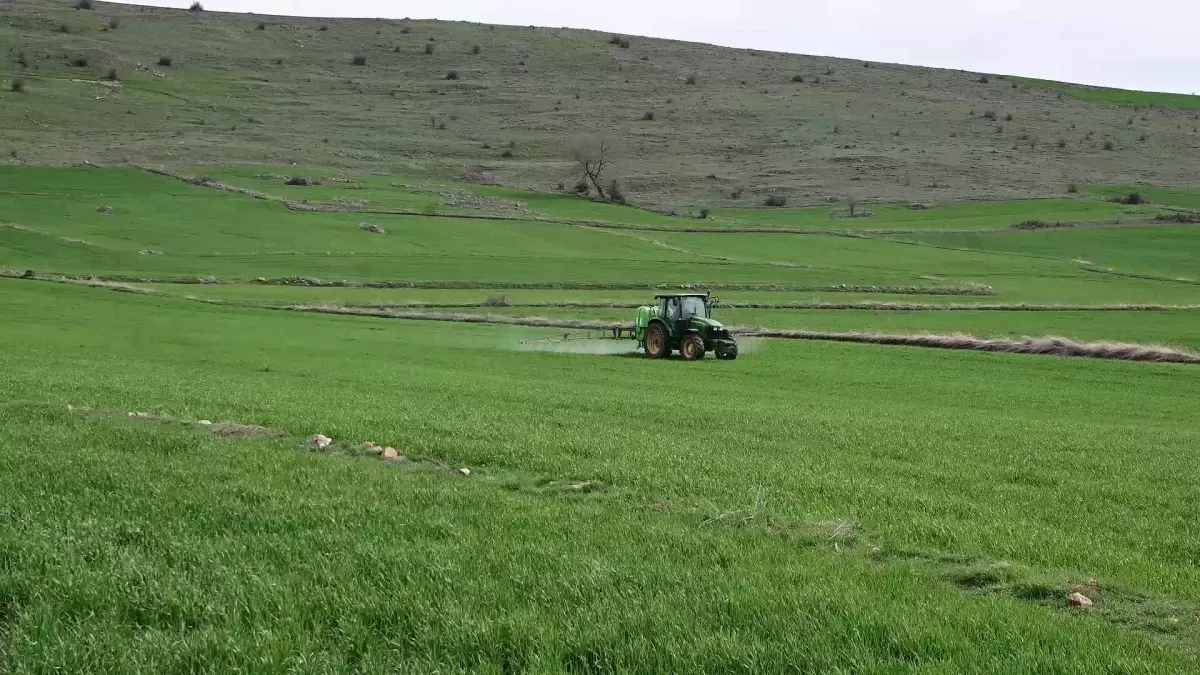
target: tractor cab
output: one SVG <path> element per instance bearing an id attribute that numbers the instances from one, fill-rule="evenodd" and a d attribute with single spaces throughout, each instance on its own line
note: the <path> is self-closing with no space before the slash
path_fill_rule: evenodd
<path id="1" fill-rule="evenodd" d="M 662 358 L 676 350 L 688 360 L 700 359 L 709 351 L 713 351 L 719 359 L 732 359 L 737 357 L 737 343 L 723 326 L 712 318 L 712 308 L 717 302 L 707 294 L 692 294 L 655 295 L 656 307 L 639 309 L 635 330 L 639 344 L 650 356 Z"/>

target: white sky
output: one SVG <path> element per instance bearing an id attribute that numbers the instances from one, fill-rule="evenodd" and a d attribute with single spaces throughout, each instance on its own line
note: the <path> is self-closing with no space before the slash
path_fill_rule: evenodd
<path id="1" fill-rule="evenodd" d="M 1200 0 L 833 0 L 745 0 L 724 3 L 709 0 L 444 0 L 417 2 L 394 0 L 200 0 L 206 9 L 284 15 L 345 17 L 430 18 L 516 25 L 562 26 L 711 43 L 722 45 L 1020 75 L 1115 87 L 1200 94 Z M 162 0 L 137 3 L 186 8 L 192 0 Z"/>

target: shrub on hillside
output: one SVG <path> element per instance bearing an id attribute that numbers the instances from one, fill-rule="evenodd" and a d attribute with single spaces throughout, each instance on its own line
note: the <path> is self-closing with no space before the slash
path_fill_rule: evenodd
<path id="1" fill-rule="evenodd" d="M 93 10 L 93 0 L 78 0 L 74 5 L 75 9 L 80 10 Z"/>
<path id="2" fill-rule="evenodd" d="M 1104 150 L 1109 151 L 1115 151 L 1115 144 L 1112 140 L 1107 140 L 1103 145 Z"/>
<path id="3" fill-rule="evenodd" d="M 120 22 L 119 18 L 115 17 L 111 17 L 109 20 L 108 27 L 111 30 L 117 30 L 120 26 Z"/>
<path id="4" fill-rule="evenodd" d="M 424 51 L 425 55 L 432 55 L 434 52 L 434 44 L 431 42 L 425 44 Z"/>
<path id="5" fill-rule="evenodd" d="M 164 67 L 171 67 L 173 62 L 171 56 L 161 56 L 157 62 L 159 66 Z"/>
<path id="6" fill-rule="evenodd" d="M 256 29 L 262 31 L 266 29 L 266 23 L 262 22 L 259 22 L 256 27 Z"/>
<path id="7" fill-rule="evenodd" d="M 791 81 L 797 83 L 803 83 L 804 79 L 803 75 L 799 74 L 792 76 Z"/>
<path id="8" fill-rule="evenodd" d="M 629 49 L 631 46 L 631 42 L 627 39 L 622 39 L 620 43 L 619 42 L 619 47 L 623 49 Z"/>
<path id="9" fill-rule="evenodd" d="M 290 176 L 284 181 L 286 185 L 295 186 L 314 186 L 322 184 L 319 180 L 315 178 L 300 176 Z"/>
<path id="10" fill-rule="evenodd" d="M 994 121 L 997 119 L 997 112 L 993 110 L 988 110 L 983 113 L 983 117 L 985 120 Z"/>
<path id="11" fill-rule="evenodd" d="M 1005 116 L 1005 121 L 1012 122 L 1014 118 L 1014 117 L 1011 113 L 1007 113 Z"/>
<path id="12" fill-rule="evenodd" d="M 89 63 L 87 57 L 80 56 L 75 58 L 71 60 L 71 65 L 75 67 L 87 67 Z"/>
<path id="13" fill-rule="evenodd" d="M 106 80 L 112 82 L 116 82 L 120 81 L 119 73 L 116 68 L 110 68 L 108 72 L 105 77 Z"/>
<path id="14" fill-rule="evenodd" d="M 367 62 L 367 58 L 362 55 L 354 55 L 351 61 L 352 65 L 359 66 L 365 66 Z"/>
<path id="15" fill-rule="evenodd" d="M 19 93 L 24 91 L 24 82 L 22 78 L 17 77 L 13 79 L 10 83 L 9 87 L 11 91 Z"/>
<path id="16" fill-rule="evenodd" d="M 626 204 L 626 199 L 622 189 L 618 181 L 614 178 L 609 187 L 609 191 L 608 195 L 611 201 L 621 204 Z"/>
<path id="17" fill-rule="evenodd" d="M 689 85 L 695 85 L 696 83 L 696 76 L 692 75 L 690 75 L 686 78 L 685 83 Z"/>
<path id="18" fill-rule="evenodd" d="M 643 114 L 642 121 L 654 121 L 656 116 L 653 111 L 647 111 Z"/>
<path id="19" fill-rule="evenodd" d="M 1145 203 L 1145 199 L 1141 193 L 1136 191 L 1123 196 L 1112 197 L 1111 201 L 1115 203 L 1127 205 L 1141 205 Z"/>
<path id="20" fill-rule="evenodd" d="M 484 306 L 491 307 L 507 307 L 511 304 L 508 298 L 504 295 L 489 295 L 484 301 Z"/>
<path id="21" fill-rule="evenodd" d="M 477 55 L 481 53 L 481 46 L 479 45 L 474 45 L 471 50 L 471 53 Z"/>
<path id="22" fill-rule="evenodd" d="M 989 79 L 986 75 L 979 77 L 979 83 L 983 84 L 987 84 L 989 83 Z"/>
<path id="23" fill-rule="evenodd" d="M 764 202 L 765 206 L 772 207 L 784 207 L 787 203 L 787 198 L 779 195 L 771 195 L 766 198 Z"/>
<path id="24" fill-rule="evenodd" d="M 1078 184 L 1074 183 L 1069 183 L 1066 189 L 1067 193 L 1072 194 L 1076 194 L 1079 192 L 1079 188 Z"/>
<path id="25" fill-rule="evenodd" d="M 200 2 L 196 1 L 191 4 L 189 8 L 189 11 L 194 13 L 203 12 L 204 8 Z"/>
<path id="26" fill-rule="evenodd" d="M 608 42 L 613 45 L 619 45 L 622 41 L 622 37 L 618 35 L 611 35 Z"/>
<path id="27" fill-rule="evenodd" d="M 456 70 L 448 71 L 444 78 L 446 80 L 459 80 L 459 75 Z"/>
<path id="28" fill-rule="evenodd" d="M 329 30 L 330 26 L 327 24 L 321 24 L 318 29 L 321 32 L 326 32 Z"/>

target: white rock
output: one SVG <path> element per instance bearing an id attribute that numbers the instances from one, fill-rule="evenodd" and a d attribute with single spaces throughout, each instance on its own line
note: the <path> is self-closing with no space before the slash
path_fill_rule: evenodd
<path id="1" fill-rule="evenodd" d="M 1079 592 L 1074 592 L 1068 596 L 1069 605 L 1081 607 L 1089 607 L 1093 605 L 1093 601 L 1091 599 Z"/>
<path id="2" fill-rule="evenodd" d="M 213 424 L 210 420 L 204 419 L 198 421 L 198 424 L 203 425 L 211 425 Z"/>
<path id="3" fill-rule="evenodd" d="M 463 468 L 458 469 L 459 473 L 464 476 L 470 476 L 472 471 L 468 468 Z"/>
<path id="4" fill-rule="evenodd" d="M 314 434 L 310 440 L 313 446 L 318 449 L 327 449 L 332 443 L 332 439 L 322 434 Z"/>
<path id="5" fill-rule="evenodd" d="M 392 447 L 388 446 L 383 448 L 380 456 L 384 459 L 399 459 L 399 452 Z"/>

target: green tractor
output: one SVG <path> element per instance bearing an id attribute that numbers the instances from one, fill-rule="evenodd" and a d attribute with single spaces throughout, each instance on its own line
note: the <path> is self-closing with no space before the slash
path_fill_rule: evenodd
<path id="1" fill-rule="evenodd" d="M 700 360 L 709 352 L 715 353 L 716 358 L 726 360 L 737 359 L 738 347 L 736 340 L 722 324 L 712 319 L 712 308 L 718 303 L 707 294 L 671 294 L 655 296 L 656 307 L 643 306 L 637 309 L 635 321 L 634 336 L 638 343 L 638 347 L 644 349 L 647 355 L 656 358 L 667 358 L 673 351 L 677 351 L 687 360 Z"/>

